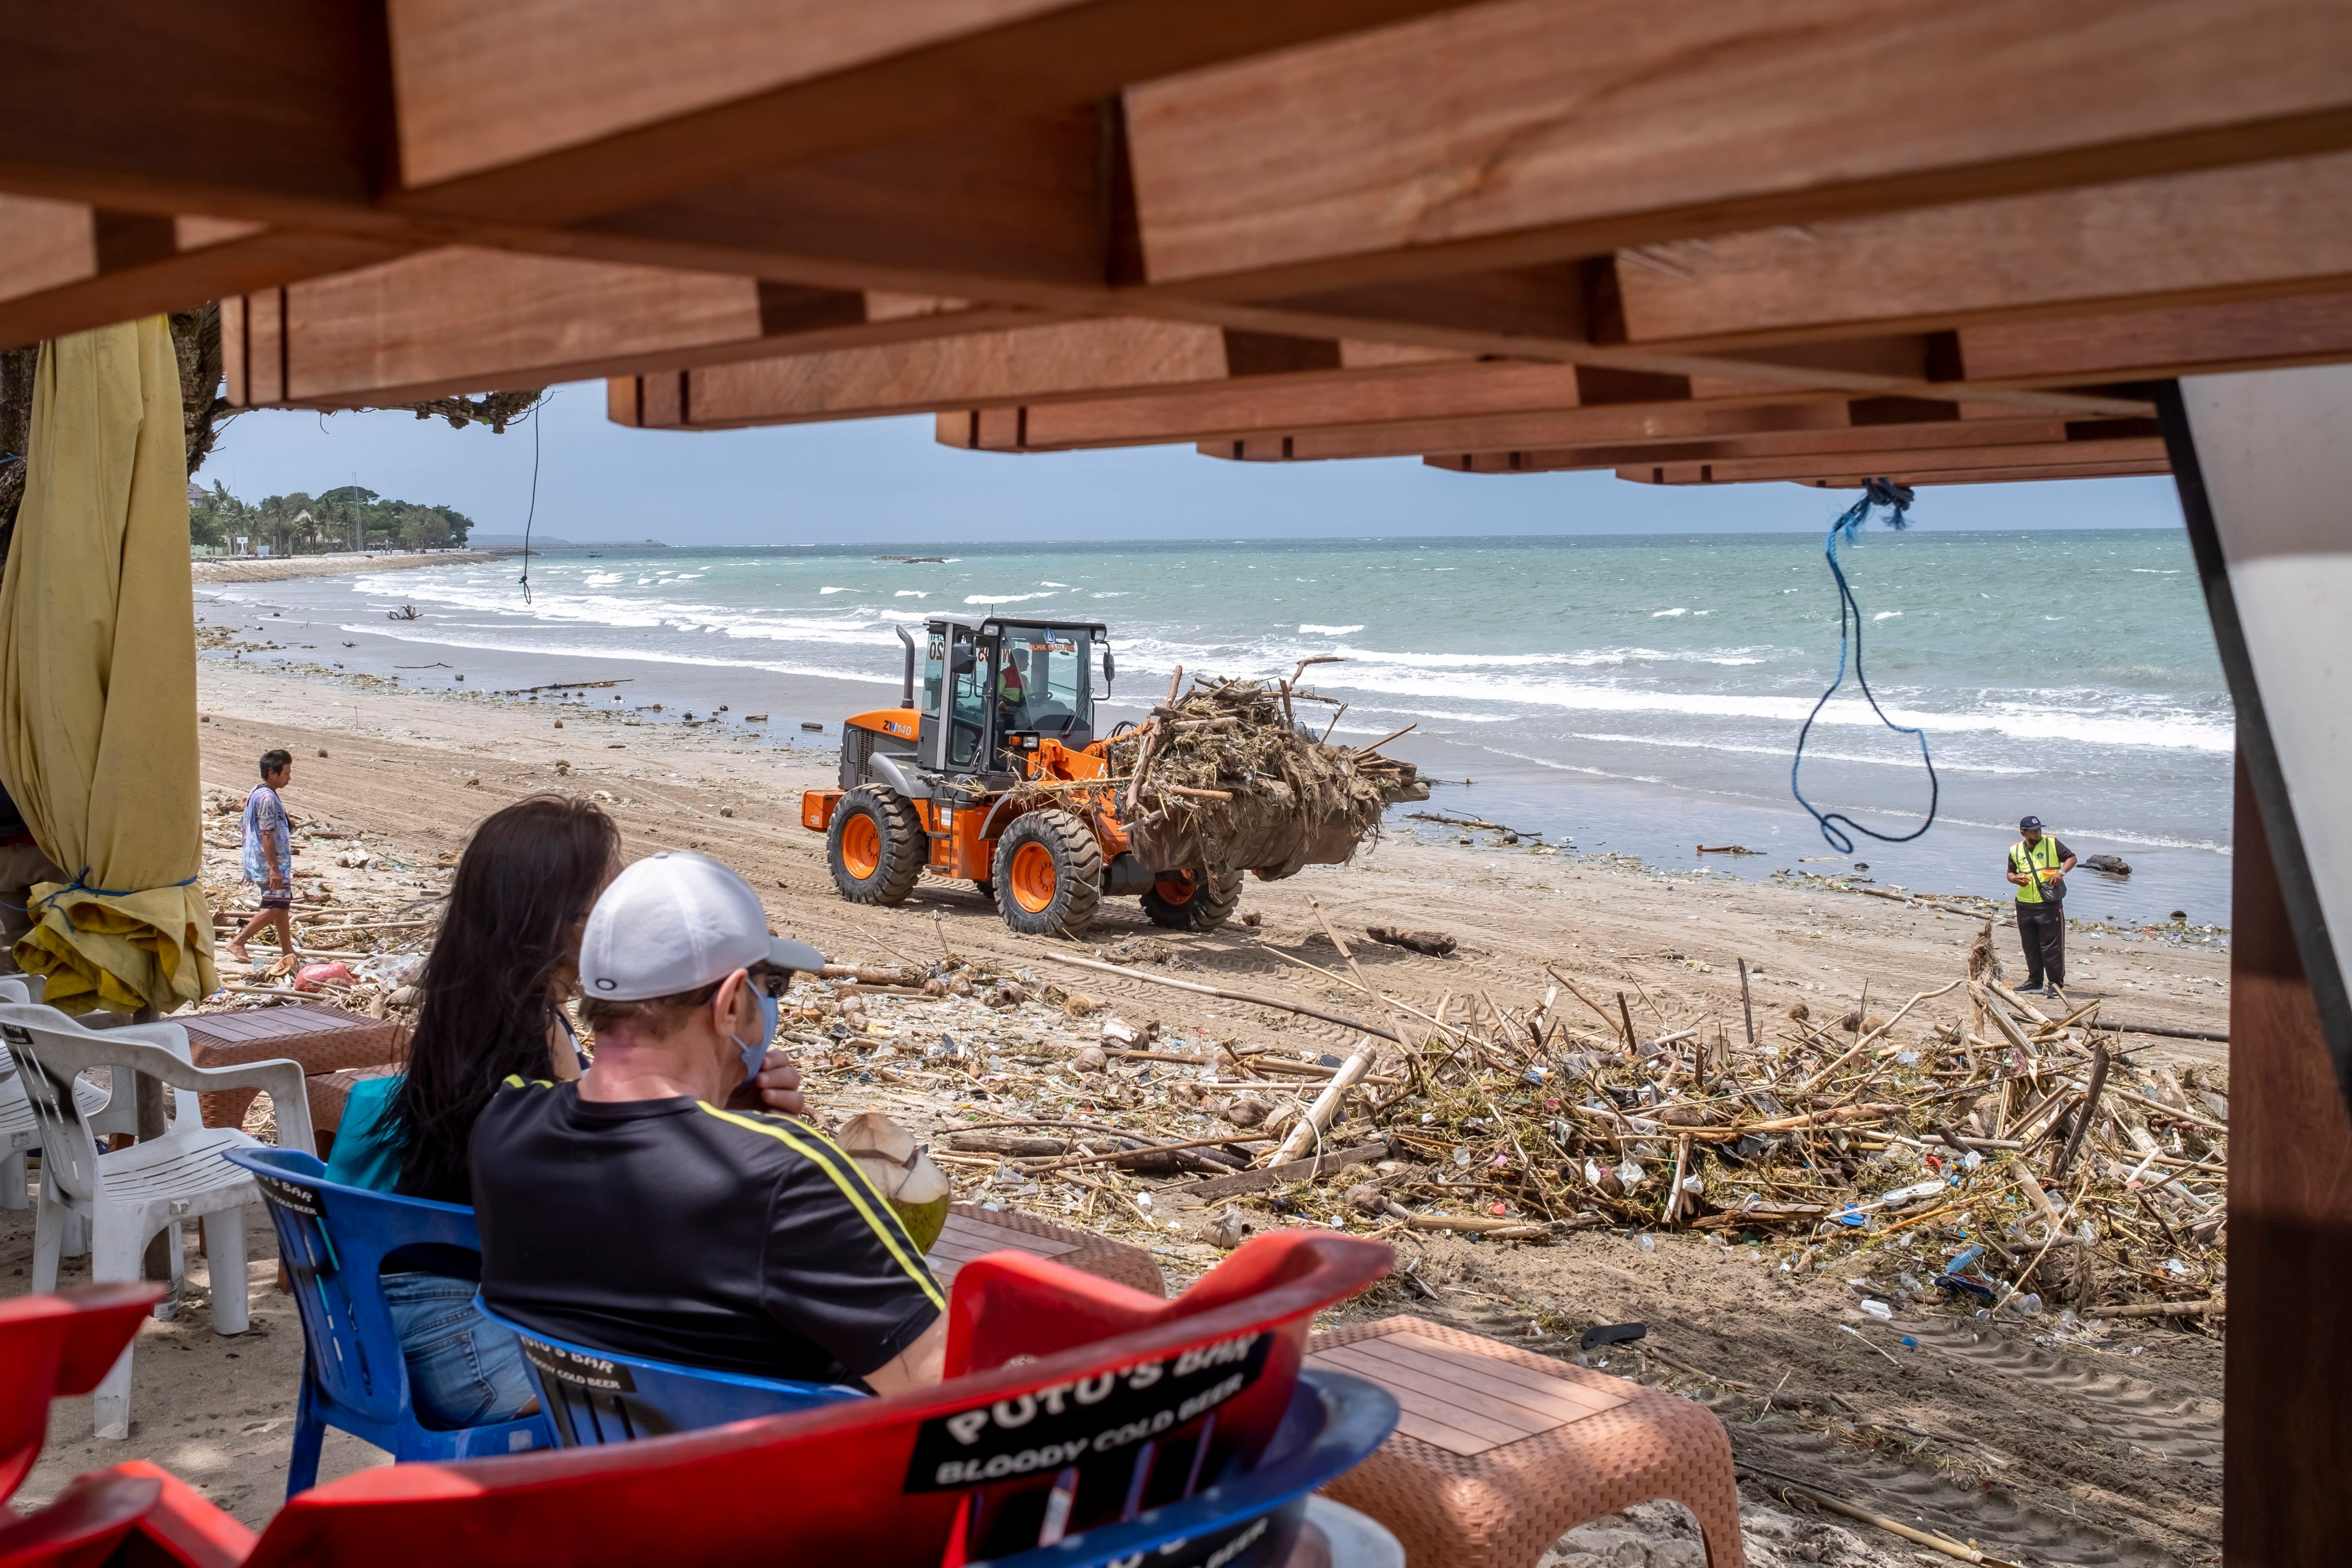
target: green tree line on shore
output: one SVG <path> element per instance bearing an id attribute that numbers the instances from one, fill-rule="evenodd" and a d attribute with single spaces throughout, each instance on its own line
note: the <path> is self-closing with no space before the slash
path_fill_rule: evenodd
<path id="1" fill-rule="evenodd" d="M 190 507 L 191 545 L 227 548 L 237 536 L 268 545 L 273 556 L 376 549 L 434 549 L 464 544 L 474 521 L 452 508 L 386 498 L 358 485 L 338 487 L 315 496 L 301 492 L 267 497 L 257 502 L 244 501 L 217 480 L 208 492 L 192 487 Z"/>

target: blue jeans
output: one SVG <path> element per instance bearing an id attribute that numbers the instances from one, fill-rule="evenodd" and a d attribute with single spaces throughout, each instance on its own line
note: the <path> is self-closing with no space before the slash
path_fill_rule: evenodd
<path id="1" fill-rule="evenodd" d="M 427 1273 L 405 1273 L 383 1276 L 382 1285 L 407 1364 L 413 1409 L 423 1424 L 449 1430 L 513 1420 L 533 1395 L 516 1336 L 485 1320 L 473 1306 L 478 1285 L 468 1280 Z"/>

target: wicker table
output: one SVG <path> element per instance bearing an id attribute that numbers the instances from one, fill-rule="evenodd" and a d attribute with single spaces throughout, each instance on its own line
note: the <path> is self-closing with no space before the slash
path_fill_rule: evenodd
<path id="1" fill-rule="evenodd" d="M 402 1024 L 373 1018 L 321 1003 L 299 1004 L 199 1015 L 178 1020 L 185 1026 L 193 1065 L 202 1068 L 289 1058 L 301 1063 L 306 1075 L 315 1076 L 399 1061 L 405 1049 L 407 1032 Z M 257 1091 L 249 1089 L 207 1092 L 199 1096 L 203 1123 L 209 1127 L 240 1127 Z M 315 1119 L 319 1099 L 312 1095 Z"/>
<path id="2" fill-rule="evenodd" d="M 940 1284 L 949 1288 L 962 1264 L 987 1253 L 1009 1249 L 1027 1252 L 1164 1298 L 1167 1286 L 1156 1261 L 1148 1251 L 1011 1209 L 989 1210 L 969 1202 L 953 1205 L 941 1234 L 927 1258 Z"/>
<path id="3" fill-rule="evenodd" d="M 1316 1335 L 1307 1360 L 1378 1383 L 1398 1398 L 1402 1413 L 1397 1431 L 1368 1461 L 1325 1489 L 1328 1495 L 1377 1519 L 1402 1542 L 1410 1568 L 1522 1568 L 1536 1563 L 1566 1530 L 1641 1501 L 1664 1498 L 1683 1503 L 1699 1521 L 1712 1568 L 1744 1568 L 1737 1486 L 1728 1438 L 1717 1416 L 1693 1402 L 1427 1321 L 1402 1316 Z"/>

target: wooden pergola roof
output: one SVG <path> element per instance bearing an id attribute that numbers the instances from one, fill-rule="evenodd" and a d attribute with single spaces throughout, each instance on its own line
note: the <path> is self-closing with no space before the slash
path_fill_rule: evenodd
<path id="1" fill-rule="evenodd" d="M 2336 0 L 2172 0 L 2056 8 L 2022 0 L 1786 0 L 1682 8 L 1611 0 L 702 0 L 686 10 L 614 0 L 392 0 L 378 13 L 273 0 L 188 11 L 143 0 L 90 0 L 0 18 L 0 344 L 223 298 L 235 403 L 340 407 L 605 375 L 618 421 L 692 430 L 932 411 L 947 443 L 994 452 L 1180 442 L 1246 461 L 1412 454 L 1466 474 L 1603 468 L 1654 483 L 2162 472 L 2144 382 L 2186 372 L 2338 360 L 2352 353 L 2352 10 Z"/>

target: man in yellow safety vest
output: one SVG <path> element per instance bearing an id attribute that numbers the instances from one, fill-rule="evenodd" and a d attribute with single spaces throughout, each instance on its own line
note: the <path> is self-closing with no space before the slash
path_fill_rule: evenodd
<path id="1" fill-rule="evenodd" d="M 2074 868 L 2077 858 L 2063 843 L 2045 832 L 2039 817 L 2028 815 L 2020 821 L 2021 840 L 2010 847 L 2006 879 L 2016 887 L 2016 920 L 2028 969 L 2027 992 L 2061 989 L 2064 983 L 2064 952 L 2063 876 Z"/>

